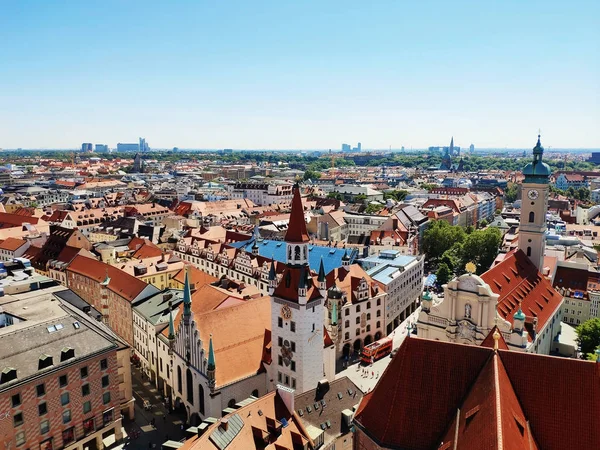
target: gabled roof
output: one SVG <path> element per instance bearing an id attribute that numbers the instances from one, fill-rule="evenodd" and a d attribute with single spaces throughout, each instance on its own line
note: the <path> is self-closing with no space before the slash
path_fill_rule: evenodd
<path id="1" fill-rule="evenodd" d="M 526 325 L 530 334 L 529 338 L 532 339 L 531 333 L 532 329 L 529 325 L 537 317 L 537 331 L 543 329 L 556 310 L 561 305 L 562 297 L 552 286 L 549 280 L 542 276 L 536 267 L 521 249 L 509 254 L 503 260 L 483 274 L 481 277 L 499 297 L 497 310 L 500 316 L 512 324 L 514 314 L 519 310 L 519 304 L 527 317 Z"/>
<path id="2" fill-rule="evenodd" d="M 600 433 L 597 422 L 600 411 L 600 365 L 592 362 L 480 347 L 410 337 L 404 341 L 373 392 L 365 396 L 355 417 L 358 427 L 381 447 L 417 450 L 436 449 L 528 449 L 561 450 L 569 448 L 586 449 L 596 448 Z"/>
<path id="3" fill-rule="evenodd" d="M 1 242 L 0 243 L 0 250 L 15 251 L 19 249 L 21 247 L 27 244 L 27 241 L 18 238 L 8 237 L 8 238 Z"/>

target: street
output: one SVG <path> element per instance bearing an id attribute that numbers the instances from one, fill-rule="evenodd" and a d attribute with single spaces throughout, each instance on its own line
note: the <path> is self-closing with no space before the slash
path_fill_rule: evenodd
<path id="1" fill-rule="evenodd" d="M 364 393 L 371 391 L 377 383 L 381 375 L 390 363 L 392 358 L 388 355 L 369 365 L 366 365 L 359 362 L 351 365 L 344 370 L 336 374 L 336 379 L 346 376 L 352 380 Z M 402 343 L 407 336 L 409 324 L 415 324 L 417 320 L 420 310 L 420 306 L 404 321 L 394 330 L 390 336 L 393 337 L 393 349 L 397 349 Z"/>
<path id="2" fill-rule="evenodd" d="M 132 384 L 135 401 L 135 418 L 134 422 L 124 419 L 123 421 L 126 437 L 123 443 L 108 447 L 112 450 L 129 449 L 143 449 L 160 448 L 163 443 L 168 440 L 181 441 L 185 436 L 186 426 L 176 412 L 170 413 L 163 403 L 163 399 L 158 391 L 147 378 L 142 380 L 140 371 L 132 365 Z M 148 400 L 151 405 L 149 410 L 144 410 L 144 400 Z M 154 419 L 154 426 L 151 424 Z"/>

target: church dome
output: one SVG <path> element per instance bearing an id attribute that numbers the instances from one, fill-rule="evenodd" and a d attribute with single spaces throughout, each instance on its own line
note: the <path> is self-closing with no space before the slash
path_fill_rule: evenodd
<path id="1" fill-rule="evenodd" d="M 532 162 L 528 163 L 524 168 L 522 172 L 525 177 L 525 182 L 540 183 L 548 183 L 551 172 L 550 167 L 542 161 L 542 157 L 544 149 L 543 148 L 540 141 L 540 137 L 538 134 L 538 140 L 536 145 L 533 149 L 534 158 Z"/>
<path id="2" fill-rule="evenodd" d="M 526 317 L 521 308 L 519 306 L 519 310 L 515 313 L 513 317 L 515 320 L 519 320 L 523 321 L 527 318 Z"/>
<path id="3" fill-rule="evenodd" d="M 328 290 L 328 298 L 333 299 L 341 299 L 343 295 L 343 292 L 335 285 Z"/>

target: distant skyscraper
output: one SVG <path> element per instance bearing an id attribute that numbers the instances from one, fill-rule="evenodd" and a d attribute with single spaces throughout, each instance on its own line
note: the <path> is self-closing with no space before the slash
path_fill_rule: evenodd
<path id="1" fill-rule="evenodd" d="M 362 145 L 360 144 L 362 143 L 358 142 L 357 147 L 357 148 L 360 153 Z"/>
<path id="2" fill-rule="evenodd" d="M 475 148 L 473 144 L 471 144 L 469 148 L 470 153 L 474 153 Z"/>
<path id="3" fill-rule="evenodd" d="M 138 143 L 117 143 L 117 151 L 120 152 L 138 151 L 140 150 L 139 145 Z"/>
<path id="4" fill-rule="evenodd" d="M 109 152 L 108 145 L 104 144 L 95 144 L 95 152 L 102 152 L 107 153 Z"/>
<path id="5" fill-rule="evenodd" d="M 351 152 L 351 145 L 349 144 L 342 144 L 342 152 Z"/>
<path id="6" fill-rule="evenodd" d="M 92 143 L 82 143 L 81 147 L 81 151 L 84 152 L 92 152 L 93 150 Z"/>
<path id="7" fill-rule="evenodd" d="M 139 140 L 139 150 L 143 152 L 145 152 L 149 151 L 149 146 L 145 139 L 140 137 Z"/>

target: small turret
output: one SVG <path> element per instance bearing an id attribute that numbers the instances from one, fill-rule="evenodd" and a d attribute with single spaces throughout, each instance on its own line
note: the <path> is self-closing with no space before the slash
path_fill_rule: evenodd
<path id="1" fill-rule="evenodd" d="M 521 306 L 519 303 L 519 308 L 517 312 L 513 315 L 513 330 L 518 333 L 521 334 L 523 331 L 526 317 L 521 308 Z"/>
<path id="2" fill-rule="evenodd" d="M 323 259 L 321 256 L 320 264 L 317 281 L 318 281 L 319 285 L 319 290 L 322 291 L 322 295 L 324 295 L 324 292 L 326 288 L 326 279 L 324 265 Z"/>
<path id="3" fill-rule="evenodd" d="M 342 267 L 346 267 L 350 266 L 350 257 L 347 250 L 346 249 L 342 258 Z"/>
<path id="4" fill-rule="evenodd" d="M 422 296 L 421 303 L 422 310 L 426 312 L 429 312 L 431 308 L 433 298 L 429 290 L 426 290 L 423 294 Z"/>
<path id="5" fill-rule="evenodd" d="M 269 285 L 268 287 L 269 295 L 273 295 L 275 288 L 276 290 L 277 284 L 277 279 L 275 267 L 274 263 L 274 259 L 272 259 L 270 268 L 269 273 Z"/>

